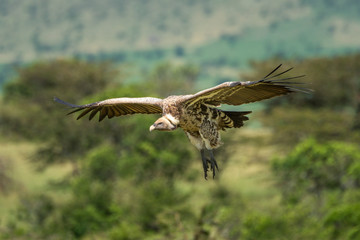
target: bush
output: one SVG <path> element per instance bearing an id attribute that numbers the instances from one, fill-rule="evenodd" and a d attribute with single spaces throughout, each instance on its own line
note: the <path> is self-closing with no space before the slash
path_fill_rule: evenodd
<path id="1" fill-rule="evenodd" d="M 55 212 L 55 204 L 52 198 L 45 194 L 24 194 L 19 198 L 21 199 L 19 204 L 10 220 L 7 223 L 7 227 L 5 231 L 2 230 L 1 239 L 11 239 L 24 237 L 24 239 L 38 239 L 42 236 L 46 235 L 51 225 L 52 217 Z"/>
<path id="2" fill-rule="evenodd" d="M 312 89 L 313 93 L 307 94 L 301 93 L 291 94 L 285 97 L 274 98 L 265 102 L 267 106 L 267 114 L 262 117 L 267 126 L 274 127 L 277 132 L 282 125 L 278 124 L 285 118 L 286 123 L 291 123 L 290 120 L 301 125 L 292 124 L 293 127 L 301 126 L 295 136 L 299 135 L 303 131 L 308 134 L 309 130 L 315 130 L 316 137 L 324 131 L 323 138 L 330 137 L 343 137 L 338 140 L 343 140 L 347 134 L 351 136 L 357 135 L 357 141 L 359 141 L 360 117 L 360 54 L 352 54 L 354 55 L 339 56 L 328 58 L 315 58 L 298 61 L 292 61 L 286 60 L 286 65 L 283 69 L 295 67 L 290 73 L 286 73 L 284 77 L 290 76 L 305 75 L 305 77 L 294 81 L 307 84 L 298 86 Z M 268 73 L 276 66 L 285 61 L 282 59 L 272 59 L 261 62 L 253 62 L 251 65 L 254 70 L 254 74 L 242 76 L 246 80 L 254 80 L 263 78 Z M 285 134 L 279 136 L 289 141 L 292 132 L 281 131 Z M 309 122 L 314 124 L 315 128 L 308 124 Z M 320 131 L 316 131 L 315 127 L 320 127 Z M 311 109 L 311 114 L 309 119 L 309 109 Z M 301 121 L 305 121 L 306 127 Z M 358 131 L 354 135 L 354 130 Z M 277 107 L 281 107 L 280 111 Z M 277 116 L 280 112 L 281 116 Z M 321 126 L 323 123 L 325 127 Z"/>
<path id="3" fill-rule="evenodd" d="M 54 95 L 71 102 L 77 102 L 83 98 L 103 90 L 111 85 L 114 85 L 114 79 L 117 74 L 113 66 L 107 63 L 88 63 L 83 61 L 73 60 L 54 60 L 52 61 L 36 63 L 27 67 L 18 69 L 18 77 L 4 85 L 3 94 L 3 99 L 0 117 L 0 131 L 8 135 L 12 134 L 29 139 L 46 140 L 51 139 L 59 131 L 61 126 L 65 128 L 69 126 L 64 121 L 64 112 L 58 110 L 53 101 Z"/>
<path id="4" fill-rule="evenodd" d="M 319 195 L 325 190 L 335 190 L 340 189 L 344 191 L 350 189 L 360 187 L 358 184 L 358 177 L 353 170 L 358 164 L 358 159 L 360 159 L 360 150 L 358 146 L 342 142 L 333 142 L 319 143 L 315 139 L 311 138 L 302 142 L 286 157 L 282 159 L 275 159 L 273 163 L 273 170 L 278 177 L 286 198 L 295 200 L 307 193 L 315 193 Z"/>
<path id="5" fill-rule="evenodd" d="M 334 111 L 327 109 L 322 109 L 300 108 L 295 107 L 291 108 L 287 107 L 277 107 L 269 113 L 265 113 L 259 114 L 259 119 L 263 122 L 266 127 L 270 127 L 273 131 L 274 141 L 283 145 L 292 146 L 310 137 L 313 137 L 320 140 L 325 141 L 329 139 L 340 140 L 355 141 L 360 139 L 359 133 L 355 131 L 352 131 L 353 115 L 346 112 L 334 114 Z"/>
<path id="6" fill-rule="evenodd" d="M 344 204 L 331 209 L 325 218 L 325 226 L 330 226 L 333 236 L 339 239 L 360 239 L 360 203 L 354 203 L 352 204 Z"/>
<path id="7" fill-rule="evenodd" d="M 301 61 L 292 61 L 286 60 L 286 66 L 283 66 L 283 70 L 294 66 L 294 70 L 284 76 L 307 75 L 299 81 L 307 83 L 304 87 L 310 88 L 315 91 L 311 94 L 294 94 L 290 95 L 285 98 L 275 98 L 269 102 L 271 107 L 278 105 L 289 104 L 294 107 L 329 108 L 335 110 L 341 110 L 347 107 L 354 109 L 360 104 L 358 97 L 360 90 L 360 54 L 352 54 L 354 55 L 339 56 L 328 58 L 314 58 Z M 247 80 L 261 79 L 275 67 L 285 61 L 282 59 L 273 59 L 261 62 L 252 62 L 251 64 L 255 74 L 242 76 Z"/>
<path id="8" fill-rule="evenodd" d="M 248 214 L 244 220 L 242 234 L 243 238 L 251 240 L 254 239 L 288 239 L 287 233 L 286 228 L 287 230 L 287 223 L 285 219 L 277 218 L 273 216 L 262 215 L 256 214 Z"/>
<path id="9" fill-rule="evenodd" d="M 89 178 L 106 183 L 107 182 L 115 181 L 119 174 L 120 169 L 119 166 L 119 155 L 113 147 L 108 145 L 109 146 L 101 146 L 89 152 L 88 156 L 85 157 L 85 166 L 83 171 L 87 174 Z"/>
<path id="10" fill-rule="evenodd" d="M 133 240 L 144 239 L 144 235 L 142 233 L 141 228 L 137 225 L 123 221 L 117 226 L 110 230 L 108 235 L 110 240 Z"/>

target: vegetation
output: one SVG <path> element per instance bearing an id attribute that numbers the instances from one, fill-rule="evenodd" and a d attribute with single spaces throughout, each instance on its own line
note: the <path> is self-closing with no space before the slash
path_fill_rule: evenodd
<path id="1" fill-rule="evenodd" d="M 201 66 L 200 80 L 205 83 L 211 83 L 223 78 L 236 78 L 239 66 L 247 70 L 249 59 L 264 60 L 273 56 L 305 58 L 317 56 L 333 56 L 359 50 L 359 24 L 360 18 L 358 13 L 360 5 L 357 0 L 325 1 L 294 0 L 290 2 L 283 0 L 278 0 L 269 5 L 266 1 L 253 3 L 234 0 L 213 1 L 203 0 L 178 2 L 165 0 L 153 0 L 145 2 L 141 0 L 126 1 L 122 0 L 102 3 L 80 0 L 76 2 L 68 1 L 54 1 L 45 3 L 35 0 L 30 0 L 15 4 L 4 1 L 0 10 L 0 21 L 6 23 L 0 30 L 0 35 L 5 36 L 0 43 L 1 54 L 0 59 L 0 89 L 9 76 L 13 75 L 12 66 L 23 66 L 39 58 L 44 59 L 74 56 L 91 61 L 98 60 L 111 60 L 117 63 L 129 63 L 141 71 L 150 71 L 160 62 L 175 58 L 177 61 L 194 63 Z"/>
<path id="2" fill-rule="evenodd" d="M 312 82 L 313 94 L 298 94 L 267 101 L 264 112 L 251 115 L 252 121 L 261 120 L 260 127 L 228 131 L 224 136 L 226 144 L 216 152 L 220 171 L 215 180 L 203 180 L 198 153 L 188 142 L 181 130 L 170 133 L 150 133 L 146 130 L 156 117 L 147 115 L 124 117 L 100 122 L 82 120 L 76 121 L 73 116 L 65 116 L 67 109 L 51 101 L 54 95 L 70 102 L 85 103 L 116 96 L 160 96 L 165 93 L 177 93 L 179 85 L 190 91 L 196 84 L 198 71 L 194 66 L 161 64 L 145 77 L 145 81 L 125 84 L 123 70 L 110 63 L 73 60 L 58 60 L 36 63 L 19 69 L 15 79 L 8 82 L 4 88 L 0 108 L 0 130 L 4 144 L 0 148 L 0 201 L 13 197 L 17 200 L 5 203 L 13 208 L 9 213 L 1 208 L 0 239 L 247 239 L 323 239 L 358 239 L 360 235 L 360 149 L 357 143 L 359 139 L 359 55 L 341 57 L 310 59 L 295 63 L 297 73 L 307 73 L 306 81 Z M 21 175 L 15 171 L 21 164 L 15 156 L 11 146 L 24 148 L 25 144 L 31 145 L 30 162 L 25 162 L 30 169 L 37 171 L 24 182 Z M 279 59 L 273 59 L 268 61 L 252 63 L 253 75 L 242 76 L 246 79 L 256 79 L 275 66 Z M 29 186 L 35 182 L 35 175 L 42 176 L 42 185 Z"/>
<path id="3" fill-rule="evenodd" d="M 301 80 L 307 83 L 309 87 L 313 90 L 313 94 L 294 94 L 284 98 L 277 98 L 273 99 L 268 102 L 269 107 L 260 117 L 265 125 L 270 127 L 278 134 L 275 134 L 276 141 L 295 144 L 309 137 L 315 137 L 320 140 L 329 140 L 327 139 L 350 141 L 354 142 L 359 140 L 359 133 L 358 129 L 360 116 L 360 83 L 359 79 L 360 73 L 360 54 L 355 54 L 346 56 L 330 58 L 316 58 L 303 61 L 294 61 L 288 63 L 288 67 L 297 66 L 291 73 L 300 75 L 304 73 L 307 75 Z M 245 79 L 257 79 L 262 77 L 281 61 L 280 59 L 273 59 L 266 62 L 252 64 L 256 74 L 249 76 L 244 76 Z"/>

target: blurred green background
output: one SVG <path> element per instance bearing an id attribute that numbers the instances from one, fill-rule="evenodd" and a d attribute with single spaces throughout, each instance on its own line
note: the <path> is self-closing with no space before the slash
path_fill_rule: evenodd
<path id="1" fill-rule="evenodd" d="M 172 1 L 164 0 L 124 0 L 86 1 L 34 0 L 20 1 L 0 0 L 0 239 L 152 239 L 215 239 L 360 239 L 360 2 L 353 0 L 336 1 L 280 0 L 273 1 L 225 0 Z M 225 81 L 259 80 L 280 63 L 294 68 L 289 75 L 307 75 L 303 80 L 314 92 L 310 94 L 299 93 L 239 107 L 222 107 L 240 110 L 253 110 L 249 120 L 242 129 L 231 129 L 222 134 L 225 144 L 215 152 L 220 171 L 214 180 L 204 180 L 199 153 L 189 142 L 182 131 L 149 133 L 148 128 L 157 117 L 148 115 L 130 116 L 101 121 L 75 120 L 75 116 L 65 116 L 68 110 L 51 99 L 55 96 L 70 102 L 81 104 L 114 97 L 165 96 L 172 94 L 192 93 Z"/>

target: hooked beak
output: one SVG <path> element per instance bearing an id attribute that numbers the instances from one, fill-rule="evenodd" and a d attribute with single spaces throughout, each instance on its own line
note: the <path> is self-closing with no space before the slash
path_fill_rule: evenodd
<path id="1" fill-rule="evenodd" d="M 152 124 L 149 129 L 150 132 L 152 132 L 155 128 L 154 124 L 153 126 Z"/>

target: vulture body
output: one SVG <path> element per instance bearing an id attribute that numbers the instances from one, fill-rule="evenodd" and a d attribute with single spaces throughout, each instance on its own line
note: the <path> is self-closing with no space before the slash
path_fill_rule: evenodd
<path id="1" fill-rule="evenodd" d="M 238 81 L 230 82 L 226 82 L 211 88 L 199 92 L 195 94 L 187 95 L 170 96 L 164 99 L 148 97 L 134 98 L 114 98 L 84 105 L 76 105 L 65 102 L 57 98 L 53 99 L 74 109 L 70 114 L 81 111 L 77 119 L 89 114 L 89 121 L 99 112 L 99 121 L 103 120 L 106 116 L 109 118 L 131 114 L 141 113 L 142 114 L 161 114 L 163 115 L 150 126 L 150 131 L 156 130 L 161 131 L 172 131 L 181 127 L 192 144 L 200 151 L 205 178 L 207 179 L 207 173 L 210 167 L 214 177 L 218 166 L 212 150 L 218 148 L 221 144 L 220 130 L 224 130 L 227 128 L 238 128 L 242 126 L 244 121 L 248 120 L 247 114 L 252 113 L 248 111 L 237 112 L 233 111 L 224 111 L 217 108 L 222 104 L 235 105 L 239 105 L 258 101 L 294 92 L 308 92 L 308 89 L 299 87 L 300 82 L 293 82 L 293 80 L 304 76 L 299 76 L 283 78 L 278 77 L 291 70 L 291 68 L 279 73 L 275 72 L 282 66 L 280 65 L 262 79 L 257 81 L 250 81 L 244 82 Z M 208 156 L 205 155 L 207 150 Z"/>

